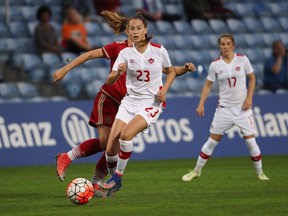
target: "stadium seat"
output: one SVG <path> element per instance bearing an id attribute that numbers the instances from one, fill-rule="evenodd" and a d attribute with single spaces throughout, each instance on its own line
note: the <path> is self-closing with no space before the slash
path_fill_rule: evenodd
<path id="1" fill-rule="evenodd" d="M 92 81 L 88 83 L 85 87 L 85 91 L 89 98 L 95 98 L 96 94 L 98 93 L 100 89 L 103 84 L 103 82 L 98 80 L 92 80 Z"/>
<path id="2" fill-rule="evenodd" d="M 50 98 L 50 100 L 55 102 L 62 101 L 68 101 L 68 98 L 66 96 L 62 96 L 57 95 L 53 96 Z"/>
<path id="3" fill-rule="evenodd" d="M 65 85 L 64 87 L 66 91 L 67 95 L 70 99 L 76 99 L 81 96 L 82 90 L 82 83 L 78 81 L 74 80 L 72 81 L 70 81 L 69 84 Z"/>
<path id="4" fill-rule="evenodd" d="M 277 2 L 270 1 L 266 3 L 268 8 L 270 8 L 271 11 L 275 17 L 284 16 L 288 17 L 288 5 L 287 1 L 283 1 Z"/>
<path id="5" fill-rule="evenodd" d="M 157 21 L 155 23 L 157 27 L 159 33 L 165 35 L 175 34 L 176 32 L 176 31 L 171 23 L 167 21 L 161 20 Z"/>
<path id="6" fill-rule="evenodd" d="M 162 45 L 167 49 L 174 49 L 176 46 L 174 41 L 174 37 L 169 37 L 162 35 L 157 35 L 153 37 L 153 42 L 157 43 L 158 44 Z"/>
<path id="7" fill-rule="evenodd" d="M 256 14 L 255 13 L 253 9 L 253 3 L 247 2 L 243 2 L 241 3 L 239 2 L 234 4 L 234 9 L 239 16 L 244 18 L 245 17 L 255 17 Z"/>
<path id="8" fill-rule="evenodd" d="M 27 82 L 18 82 L 17 85 L 18 90 L 21 96 L 21 97 L 25 98 L 29 98 L 36 97 L 40 95 L 36 87 L 36 86 L 31 83 Z"/>
<path id="9" fill-rule="evenodd" d="M 169 89 L 169 92 L 172 93 L 183 93 L 189 90 L 187 86 L 187 82 L 186 84 L 185 79 L 180 78 L 176 78 L 178 79 L 175 79 Z"/>
<path id="10" fill-rule="evenodd" d="M 223 20 L 219 19 L 209 19 L 208 22 L 210 26 L 210 27 L 214 33 L 220 34 L 225 33 L 229 33 L 229 30 L 226 24 Z"/>
<path id="11" fill-rule="evenodd" d="M 100 24 L 99 24 L 95 22 L 87 22 L 83 25 L 85 25 L 88 35 L 89 36 L 98 36 L 102 34 L 103 35 L 104 33 L 101 28 Z"/>
<path id="12" fill-rule="evenodd" d="M 174 44 L 175 42 L 175 47 L 178 49 L 195 49 L 194 45 L 191 38 L 191 35 L 184 35 L 180 34 L 182 35 L 177 35 L 173 36 Z"/>
<path id="13" fill-rule="evenodd" d="M 113 30 L 109 27 L 107 23 L 102 23 L 102 29 L 104 34 L 107 35 L 112 35 L 113 37 L 114 33 Z"/>
<path id="14" fill-rule="evenodd" d="M 11 36 L 16 37 L 29 37 L 30 35 L 27 27 L 25 23 L 23 22 L 18 21 L 14 21 L 9 24 L 9 28 L 10 30 Z"/>
<path id="15" fill-rule="evenodd" d="M 269 8 L 265 2 L 255 2 L 253 5 L 253 11 L 254 11 L 256 16 L 259 17 L 269 17 L 273 16 L 273 15 Z"/>
<path id="16" fill-rule="evenodd" d="M 288 96 L 288 90 L 286 89 L 277 89 L 276 92 L 276 94 L 287 94 Z"/>
<path id="17" fill-rule="evenodd" d="M 25 0 L 9 0 L 10 7 L 11 6 L 20 6 L 25 5 Z M 0 5 L 5 5 L 6 0 L 0 0 Z"/>
<path id="18" fill-rule="evenodd" d="M 252 48 L 259 47 L 263 47 L 264 45 L 263 39 L 262 38 L 261 33 L 255 33 L 253 34 L 244 34 L 244 36 L 246 43 L 248 46 L 248 47 Z"/>
<path id="19" fill-rule="evenodd" d="M 0 38 L 4 38 L 12 36 L 11 35 L 8 28 L 5 23 L 1 22 L 0 23 Z"/>
<path id="20" fill-rule="evenodd" d="M 166 4 L 164 5 L 164 9 L 165 13 L 172 15 L 178 15 L 183 18 L 185 17 L 182 15 L 186 13 L 183 11 L 182 4 L 176 4 L 172 3 L 170 4 Z"/>
<path id="21" fill-rule="evenodd" d="M 278 20 L 282 28 L 285 32 L 288 32 L 288 16 L 284 17 L 279 17 Z"/>
<path id="22" fill-rule="evenodd" d="M 36 14 L 36 12 L 38 8 L 38 6 L 22 6 L 20 9 L 23 17 L 26 23 L 28 22 L 37 21 Z"/>
<path id="23" fill-rule="evenodd" d="M 39 6 L 39 5 L 46 4 L 45 0 L 25 0 L 26 5 L 30 5 Z"/>
<path id="24" fill-rule="evenodd" d="M 193 44 L 193 45 L 195 48 L 196 49 L 209 49 L 213 47 L 211 47 L 210 38 L 205 34 L 201 35 L 189 35 L 190 39 Z"/>
<path id="25" fill-rule="evenodd" d="M 252 64 L 253 63 L 260 63 L 265 61 L 265 57 L 263 53 L 262 54 L 262 49 L 256 48 L 247 48 L 249 49 L 244 49 L 243 54 L 244 54 L 248 57 Z"/>
<path id="26" fill-rule="evenodd" d="M 0 98 L 8 99 L 11 98 L 16 98 L 20 96 L 17 88 L 16 84 L 11 82 L 7 82 L 3 83 L 0 83 Z"/>
<path id="27" fill-rule="evenodd" d="M 25 103 L 26 102 L 41 103 L 50 101 L 51 100 L 47 97 L 43 96 L 36 96 L 34 97 L 33 97 L 25 99 Z"/>
<path id="28" fill-rule="evenodd" d="M 159 34 L 159 32 L 155 23 L 153 22 L 149 22 L 148 27 L 148 35 L 155 35 Z"/>
<path id="29" fill-rule="evenodd" d="M 29 76 L 31 80 L 35 81 L 39 81 L 44 79 L 44 78 L 47 74 L 47 70 L 46 66 L 38 55 L 30 53 L 29 54 L 25 53 L 27 54 L 22 54 L 23 66 L 23 67 L 25 71 Z"/>
<path id="30" fill-rule="evenodd" d="M 61 58 L 63 63 L 66 64 L 69 62 L 70 62 L 76 58 L 78 57 L 75 53 L 69 52 L 62 52 L 61 54 Z"/>
<path id="31" fill-rule="evenodd" d="M 256 85 L 257 87 L 261 87 L 263 86 L 264 70 L 264 63 L 260 62 L 261 63 L 254 63 L 252 66 L 254 70 L 254 73 L 256 77 Z"/>
<path id="32" fill-rule="evenodd" d="M 40 55 L 42 56 L 41 57 L 44 63 L 50 67 L 48 68 L 52 67 L 56 67 L 60 68 L 63 64 L 63 63 L 60 58 L 59 55 L 58 55 L 54 53 L 44 53 Z"/>
<path id="33" fill-rule="evenodd" d="M 207 34 L 212 33 L 212 31 L 210 27 L 206 21 L 202 20 L 194 19 L 196 20 L 191 20 L 191 25 L 193 30 L 195 31 L 192 31 L 198 34 Z"/>
<path id="34" fill-rule="evenodd" d="M 32 37 L 34 37 L 34 35 L 35 29 L 38 23 L 37 21 L 31 21 L 27 23 L 27 27 L 29 32 Z"/>
<path id="35" fill-rule="evenodd" d="M 281 32 L 282 30 L 281 26 L 280 25 L 280 24 L 276 18 L 270 17 L 261 17 L 260 19 L 264 27 L 266 32 Z"/>
<path id="36" fill-rule="evenodd" d="M 135 13 L 135 9 L 134 9 L 133 5 L 129 4 L 131 5 L 122 5 L 121 7 L 121 11 L 124 15 L 129 17 L 133 15 Z"/>
<path id="37" fill-rule="evenodd" d="M 181 20 L 177 21 L 173 21 L 173 25 L 175 29 L 178 32 L 176 33 L 183 34 L 191 34 L 193 33 L 191 25 L 186 21 L 184 20 Z"/>
<path id="38" fill-rule="evenodd" d="M 219 36 L 218 34 L 208 34 L 207 37 L 211 46 L 211 48 L 216 49 L 217 47 L 217 49 L 219 48 L 218 44 L 218 40 Z"/>
<path id="39" fill-rule="evenodd" d="M 280 33 L 280 39 L 284 44 L 287 50 L 288 44 L 288 32 L 282 32 L 284 33 Z"/>
<path id="40" fill-rule="evenodd" d="M 246 17 L 242 19 L 244 20 L 243 21 L 247 28 L 251 33 L 258 32 L 264 32 L 265 30 L 263 25 L 259 19 L 252 17 Z"/>
<path id="41" fill-rule="evenodd" d="M 280 39 L 280 37 L 278 33 L 263 33 L 261 34 L 262 36 L 263 41 L 265 45 L 265 46 L 270 47 L 271 47 L 273 42 Z"/>
<path id="42" fill-rule="evenodd" d="M 210 49 L 212 50 L 208 50 L 207 54 L 209 61 L 210 62 L 218 58 L 219 58 L 220 54 L 220 51 L 217 49 Z"/>
<path id="43" fill-rule="evenodd" d="M 97 72 L 97 69 L 95 68 L 79 67 L 75 69 L 79 74 L 79 76 L 81 80 L 84 84 L 90 82 L 88 81 L 96 80 L 100 77 L 99 76 Z"/>
<path id="44" fill-rule="evenodd" d="M 227 24 L 229 29 L 231 33 L 243 33 L 247 32 L 247 28 L 243 21 L 236 19 L 231 18 L 227 19 Z"/>
<path id="45" fill-rule="evenodd" d="M 262 48 L 262 52 L 265 58 L 265 59 L 271 56 L 271 53 L 272 51 L 270 47 L 268 48 Z"/>
<path id="46" fill-rule="evenodd" d="M 24 18 L 21 11 L 21 6 L 10 6 L 10 21 L 13 22 L 22 22 Z"/>
<path id="47" fill-rule="evenodd" d="M 246 40 L 245 39 L 244 34 L 238 33 L 240 34 L 234 34 L 235 41 L 236 45 L 236 48 L 246 48 L 247 46 Z"/>

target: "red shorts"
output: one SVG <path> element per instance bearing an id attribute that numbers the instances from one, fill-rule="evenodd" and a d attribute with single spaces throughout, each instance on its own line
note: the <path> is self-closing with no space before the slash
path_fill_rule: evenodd
<path id="1" fill-rule="evenodd" d="M 96 96 L 95 101 L 94 99 L 93 109 L 91 113 L 89 121 L 89 125 L 96 127 L 100 125 L 103 125 L 111 128 L 118 110 L 119 104 L 105 94 L 101 92 L 99 92 Z"/>

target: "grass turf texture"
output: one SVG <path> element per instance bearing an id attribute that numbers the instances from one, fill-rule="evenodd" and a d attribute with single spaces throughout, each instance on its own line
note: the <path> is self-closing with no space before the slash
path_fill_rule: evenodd
<path id="1" fill-rule="evenodd" d="M 183 182 L 181 178 L 188 170 L 194 167 L 196 160 L 177 160 L 140 162 L 130 161 L 124 175 L 122 190 L 117 193 L 115 197 L 103 199 L 95 198 L 85 205 L 79 206 L 70 203 L 65 193 L 67 185 L 71 180 L 77 177 L 83 177 L 90 179 L 95 164 L 73 164 L 69 167 L 64 183 L 59 181 L 55 173 L 55 166 L 8 168 L 0 168 L 0 215 L 74 215 L 96 216 L 115 215 L 188 215 L 260 215 L 288 215 L 288 156 L 268 156 L 263 159 L 266 173 L 271 181 L 261 181 L 257 179 L 251 162 L 248 158 L 214 158 L 209 161 L 203 171 L 201 177 L 190 182 Z"/>

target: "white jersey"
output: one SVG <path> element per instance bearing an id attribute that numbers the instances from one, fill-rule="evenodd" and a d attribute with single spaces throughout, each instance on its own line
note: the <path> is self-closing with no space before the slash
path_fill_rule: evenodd
<path id="1" fill-rule="evenodd" d="M 128 47 L 120 51 L 112 70 L 117 71 L 118 69 L 118 65 L 122 63 L 126 63 L 127 67 L 126 72 L 126 82 L 127 92 L 129 97 L 138 98 L 154 98 L 163 84 L 162 81 L 162 67 L 171 67 L 171 62 L 167 50 L 163 46 L 156 44 L 150 42 L 147 48 L 144 53 L 140 53 L 134 46 Z"/>
<path id="2" fill-rule="evenodd" d="M 221 57 L 213 61 L 210 65 L 208 74 L 207 79 L 213 82 L 218 81 L 219 89 L 219 106 L 228 107 L 242 105 L 247 95 L 246 79 L 246 75 L 253 72 L 252 66 L 248 58 L 244 55 L 235 53 L 233 59 L 230 63 L 226 63 Z"/>

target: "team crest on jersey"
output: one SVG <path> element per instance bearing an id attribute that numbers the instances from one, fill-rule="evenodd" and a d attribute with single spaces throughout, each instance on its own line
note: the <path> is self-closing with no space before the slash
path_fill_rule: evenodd
<path id="1" fill-rule="evenodd" d="M 240 71 L 240 67 L 238 65 L 236 68 L 236 71 Z"/>
<path id="2" fill-rule="evenodd" d="M 149 60 L 148 58 L 148 63 L 153 64 L 154 63 L 154 59 L 150 58 Z"/>
<path id="3" fill-rule="evenodd" d="M 128 61 L 132 64 L 135 63 L 135 59 L 131 59 Z"/>

